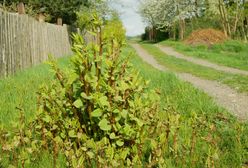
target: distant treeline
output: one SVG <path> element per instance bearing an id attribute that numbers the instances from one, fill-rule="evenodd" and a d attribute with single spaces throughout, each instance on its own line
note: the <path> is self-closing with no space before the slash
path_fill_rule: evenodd
<path id="1" fill-rule="evenodd" d="M 143 18 L 146 22 L 150 29 L 150 33 L 154 41 L 158 38 L 156 34 L 153 29 L 158 29 L 163 32 L 168 32 L 170 38 L 183 40 L 193 31 L 199 29 L 212 28 L 222 30 L 227 37 L 234 39 L 244 40 L 247 41 L 248 39 L 248 0 L 189 0 L 185 1 L 165 0 L 167 1 L 155 0 L 152 1 L 148 0 L 140 0 L 143 2 L 140 8 L 140 12 Z"/>

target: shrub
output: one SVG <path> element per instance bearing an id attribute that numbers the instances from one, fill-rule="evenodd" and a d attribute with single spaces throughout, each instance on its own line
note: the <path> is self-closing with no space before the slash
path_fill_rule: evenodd
<path id="1" fill-rule="evenodd" d="M 159 107 L 159 96 L 153 91 L 148 91 L 146 88 L 147 82 L 143 81 L 129 63 L 127 58 L 120 58 L 121 47 L 124 43 L 124 29 L 120 30 L 120 26 L 110 28 L 107 24 L 104 28 L 110 32 L 111 28 L 113 33 L 106 33 L 103 36 L 101 22 L 95 14 L 92 30 L 94 34 L 98 34 L 98 44 L 92 43 L 87 45 L 81 36 L 74 34 L 74 44 L 72 49 L 74 53 L 72 60 L 72 70 L 64 72 L 58 68 L 54 60 L 50 61 L 50 64 L 55 73 L 55 80 L 51 86 L 46 86 L 42 87 L 38 94 L 38 114 L 32 122 L 26 125 L 24 123 L 24 116 L 21 114 L 20 123 L 13 133 L 2 131 L 2 135 L 1 140 L 3 157 L 7 157 L 12 164 L 17 164 L 25 165 L 41 156 L 42 152 L 47 151 L 53 154 L 54 168 L 57 164 L 58 153 L 62 153 L 66 158 L 67 162 L 67 166 L 74 167 L 94 166 L 99 167 L 110 166 L 108 167 L 145 165 L 149 166 L 160 165 L 164 163 L 161 146 L 165 140 L 165 135 L 161 134 L 158 138 L 158 132 L 162 129 L 163 124 L 159 119 L 158 113 Z"/>

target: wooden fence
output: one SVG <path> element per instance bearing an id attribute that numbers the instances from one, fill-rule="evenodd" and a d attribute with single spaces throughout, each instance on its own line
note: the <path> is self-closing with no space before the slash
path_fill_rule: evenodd
<path id="1" fill-rule="evenodd" d="M 70 33 L 68 26 L 61 26 L 47 23 L 43 22 L 39 22 L 33 18 L 26 15 L 22 15 L 11 13 L 5 12 L 0 10 L 0 77 L 4 77 L 14 73 L 25 68 L 27 68 L 40 63 L 47 59 L 49 54 L 50 54 L 56 57 L 66 56 L 71 54 Z"/>

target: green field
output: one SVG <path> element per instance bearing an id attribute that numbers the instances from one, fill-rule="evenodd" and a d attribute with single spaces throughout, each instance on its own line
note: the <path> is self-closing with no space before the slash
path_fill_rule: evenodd
<path id="1" fill-rule="evenodd" d="M 155 69 L 141 60 L 134 52 L 133 48 L 126 47 L 123 52 L 125 56 L 132 51 L 134 54 L 130 57 L 130 61 L 136 66 L 133 67 L 140 71 L 140 75 L 146 80 L 150 80 L 149 89 L 157 89 L 160 94 L 161 100 L 161 118 L 170 115 L 176 115 L 180 117 L 178 128 L 177 144 L 178 148 L 177 155 L 171 151 L 174 141 L 176 128 L 172 127 L 171 133 L 169 137 L 169 144 L 168 149 L 164 156 L 166 163 L 169 167 L 178 167 L 185 165 L 190 166 L 192 163 L 197 161 L 196 166 L 201 167 L 208 163 L 206 160 L 215 157 L 216 159 L 215 167 L 240 167 L 247 162 L 248 154 L 247 148 L 248 146 L 248 127 L 245 123 L 240 123 L 225 110 L 217 106 L 209 96 L 190 85 L 179 80 L 174 74 L 162 72 Z M 2 91 L 0 94 L 0 112 L 1 118 L 0 122 L 6 127 L 11 127 L 11 121 L 16 122 L 19 113 L 16 107 L 24 109 L 25 115 L 29 119 L 35 115 L 36 93 L 40 85 L 44 84 L 49 85 L 53 77 L 52 73 L 47 65 L 42 65 L 26 70 L 16 75 L 0 81 L 0 88 Z M 52 160 L 49 154 L 45 154 L 37 161 L 27 167 L 52 167 Z M 187 151 L 191 148 L 192 130 L 192 122 L 196 117 L 198 125 L 196 131 L 195 148 L 192 154 Z M 68 58 L 63 58 L 58 61 L 61 67 L 69 67 Z M 213 145 L 202 139 L 209 136 L 209 132 L 214 140 Z M 59 156 L 60 167 L 65 167 L 65 161 L 63 156 Z"/>
<path id="2" fill-rule="evenodd" d="M 186 44 L 182 42 L 178 42 L 167 40 L 169 41 L 164 41 L 159 44 L 171 46 L 177 50 L 178 51 L 186 55 L 186 56 L 190 56 L 205 59 L 210 61 L 211 62 L 227 66 L 244 70 L 248 70 L 248 44 L 238 41 L 227 41 L 223 43 L 219 44 L 216 44 L 210 47 L 204 46 L 205 45 L 199 46 L 194 46 L 186 45 Z"/>
<path id="3" fill-rule="evenodd" d="M 240 92 L 248 92 L 248 77 L 246 76 L 240 75 L 236 75 L 223 72 L 215 70 L 211 68 L 206 67 L 189 62 L 182 59 L 176 58 L 172 56 L 169 56 L 160 50 L 160 49 L 153 45 L 148 43 L 141 43 L 141 44 L 144 48 L 145 49 L 157 59 L 159 63 L 160 63 L 173 71 L 180 72 L 185 72 L 190 73 L 196 76 L 211 80 L 215 80 L 228 85 L 236 90 Z"/>

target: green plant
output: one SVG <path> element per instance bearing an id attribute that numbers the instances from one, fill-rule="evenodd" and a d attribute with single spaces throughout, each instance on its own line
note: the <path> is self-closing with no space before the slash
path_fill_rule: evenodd
<path id="1" fill-rule="evenodd" d="M 38 159 L 42 152 L 47 151 L 53 155 L 53 166 L 57 167 L 57 159 L 60 152 L 67 158 L 67 166 L 74 167 L 81 167 L 86 166 L 101 167 L 108 166 L 112 167 L 145 165 L 150 166 L 163 165 L 164 161 L 161 149 L 162 141 L 164 134 L 157 135 L 164 125 L 159 119 L 158 113 L 159 107 L 159 96 L 153 91 L 150 92 L 146 89 L 147 83 L 140 78 L 137 72 L 133 70 L 127 59 L 120 58 L 121 47 L 124 43 L 124 35 L 125 31 L 120 31 L 120 27 L 112 28 L 112 33 L 103 34 L 102 21 L 94 14 L 94 21 L 91 29 L 96 36 L 98 43 L 85 44 L 83 38 L 78 35 L 74 35 L 74 41 L 73 50 L 75 55 L 72 59 L 72 65 L 73 69 L 64 72 L 56 65 L 55 61 L 51 60 L 50 64 L 55 73 L 55 80 L 51 86 L 46 86 L 42 87 L 38 94 L 38 98 L 37 107 L 38 113 L 33 121 L 27 125 L 22 114 L 20 118 L 20 125 L 16 126 L 13 132 L 8 132 L 2 131 L 0 140 L 3 154 L 2 158 L 8 157 L 12 165 L 25 167 L 25 165 Z M 109 30 L 108 25 L 104 28 Z M 147 157 L 143 157 L 145 153 Z"/>

